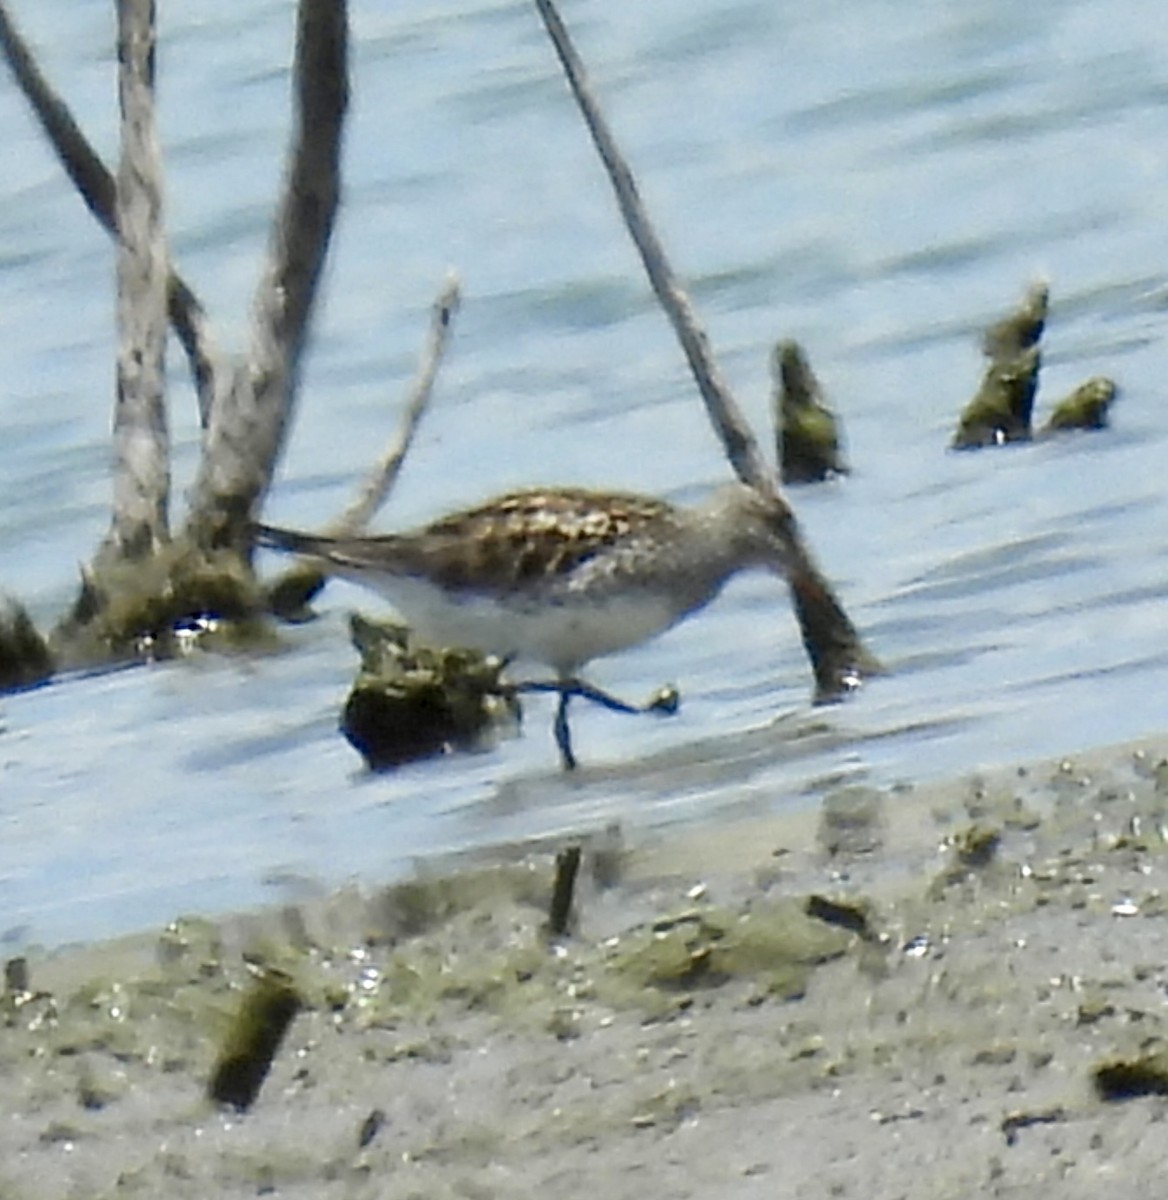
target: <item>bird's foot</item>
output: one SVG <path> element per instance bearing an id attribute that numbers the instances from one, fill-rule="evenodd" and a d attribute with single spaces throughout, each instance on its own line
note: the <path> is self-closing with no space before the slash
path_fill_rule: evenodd
<path id="1" fill-rule="evenodd" d="M 576 677 L 562 679 L 522 681 L 512 685 L 510 690 L 513 695 L 525 692 L 536 693 L 557 693 L 559 700 L 553 730 L 564 768 L 572 771 L 578 764 L 572 749 L 567 707 L 572 697 L 579 697 L 615 712 L 631 714 L 655 713 L 661 715 L 673 715 L 679 710 L 680 694 L 675 685 L 663 685 L 643 705 L 634 705 Z"/>

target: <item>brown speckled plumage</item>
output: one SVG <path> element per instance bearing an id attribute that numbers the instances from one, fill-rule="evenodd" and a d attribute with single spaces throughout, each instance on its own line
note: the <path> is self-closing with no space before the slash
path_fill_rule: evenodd
<path id="1" fill-rule="evenodd" d="M 656 541 L 676 525 L 673 508 L 655 499 L 628 494 L 598 493 L 583 489 L 559 489 L 508 494 L 476 508 L 444 517 L 426 527 L 422 536 L 389 538 L 402 565 L 427 575 L 446 588 L 471 591 L 480 590 L 502 595 L 529 589 L 547 579 L 562 578 L 597 555 L 646 538 Z"/>
<path id="2" fill-rule="evenodd" d="M 703 505 L 682 508 L 651 497 L 578 488 L 559 488 L 510 493 L 466 511 L 456 512 L 413 532 L 367 537 L 325 537 L 260 526 L 257 530 L 259 544 L 314 557 L 325 569 L 383 593 L 424 637 L 549 663 L 562 673 L 573 671 L 592 658 L 642 642 L 709 602 L 732 573 L 757 565 L 783 571 L 793 538 L 792 517 L 785 505 L 735 483 L 714 494 Z"/>

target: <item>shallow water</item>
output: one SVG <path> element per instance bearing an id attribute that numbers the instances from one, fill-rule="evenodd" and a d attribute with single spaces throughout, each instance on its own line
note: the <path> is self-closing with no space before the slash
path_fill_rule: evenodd
<path id="1" fill-rule="evenodd" d="M 1168 171 L 1161 112 L 1168 92 L 1168 30 L 1151 0 L 939 3 L 672 0 L 649 7 L 579 0 L 564 11 L 678 268 L 688 280 L 733 388 L 768 441 L 768 349 L 780 335 L 802 340 L 845 422 L 853 476 L 793 497 L 812 544 L 857 623 L 894 672 L 839 709 L 810 709 L 810 677 L 782 589 L 766 577 L 737 580 L 711 610 L 651 645 L 595 667 L 596 682 L 634 698 L 671 679 L 683 687 L 682 714 L 667 722 L 580 711 L 573 725 L 585 771 L 567 780 L 557 770 L 547 705 L 531 703 L 525 733 L 490 752 L 370 778 L 334 728 L 353 665 L 344 613 L 377 602 L 337 584 L 324 595 L 323 620 L 288 637 L 292 652 L 260 661 L 207 659 L 66 682 L 0 701 L 0 926 L 11 945 L 94 936 L 156 923 L 183 909 L 222 910 L 355 878 L 382 879 L 436 854 L 621 822 L 639 828 L 807 803 L 841 778 L 889 783 L 1133 738 L 1166 726 L 1164 434 L 1160 368 L 1168 289 L 1163 213 Z M 312 526 L 333 515 L 394 425 L 444 272 L 459 270 L 466 296 L 432 410 L 382 524 L 403 526 L 511 486 L 551 481 L 629 487 L 689 500 L 728 475 L 672 336 L 652 299 L 532 6 L 460 2 L 354 7 L 354 100 L 346 148 L 346 198 L 292 442 L 267 517 Z M 108 426 L 113 388 L 110 247 L 63 179 L 6 78 L 0 86 L 0 357 L 0 580 L 47 621 L 66 604 L 108 518 Z M 223 343 L 240 342 L 283 155 L 292 18 L 289 4 L 209 1 L 164 12 L 160 70 L 173 254 L 212 312 Z M 977 333 L 1044 273 L 1054 293 L 1038 412 L 1090 374 L 1112 374 L 1123 387 L 1112 431 L 985 454 L 947 454 L 946 441 L 980 374 Z M 15 6 L 48 71 L 107 157 L 116 145 L 110 12 L 44 0 Z M 198 452 L 193 400 L 178 353 L 171 354 L 179 497 Z"/>

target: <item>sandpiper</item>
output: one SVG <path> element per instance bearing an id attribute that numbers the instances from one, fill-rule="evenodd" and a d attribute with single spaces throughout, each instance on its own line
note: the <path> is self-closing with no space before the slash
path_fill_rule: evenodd
<path id="1" fill-rule="evenodd" d="M 575 694 L 623 711 L 643 711 L 586 684 L 578 674 L 589 661 L 647 641 L 709 603 L 732 575 L 749 568 L 768 568 L 789 582 L 820 686 L 824 692 L 823 657 L 832 656 L 840 691 L 854 685 L 871 661 L 811 564 L 787 504 L 739 483 L 720 488 L 698 507 L 682 507 L 641 495 L 570 488 L 523 491 L 505 495 L 410 532 L 372 536 L 325 536 L 260 525 L 255 528 L 259 545 L 310 557 L 326 572 L 371 588 L 389 600 L 421 639 L 437 645 L 471 647 L 507 660 L 531 661 L 551 667 L 556 681 L 519 686 L 524 690 L 553 690 L 560 695 L 554 733 L 566 768 L 575 767 L 567 721 L 568 701 Z"/>

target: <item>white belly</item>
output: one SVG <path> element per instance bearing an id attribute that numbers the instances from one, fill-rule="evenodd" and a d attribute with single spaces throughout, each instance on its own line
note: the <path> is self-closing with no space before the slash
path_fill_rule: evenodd
<path id="1" fill-rule="evenodd" d="M 374 589 L 391 602 L 419 639 L 432 645 L 473 648 L 502 657 L 544 664 L 564 673 L 572 673 L 589 660 L 623 650 L 652 638 L 672 625 L 679 616 L 673 606 L 642 593 L 623 599 L 607 599 L 599 604 L 573 598 L 566 603 L 527 608 L 502 604 L 478 595 L 456 601 L 427 581 L 407 577 L 379 578 Z M 364 572 L 350 577 L 368 588 L 372 582 Z"/>

